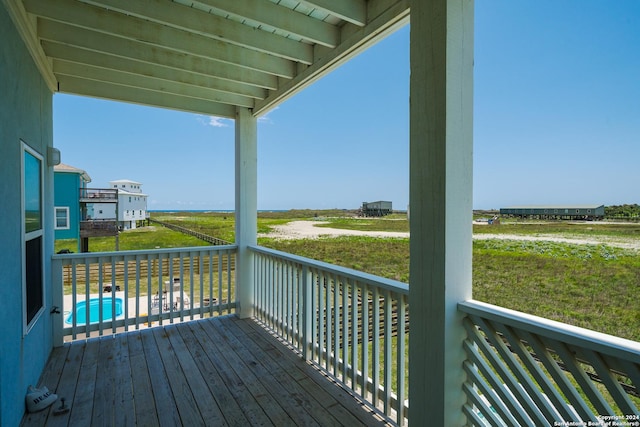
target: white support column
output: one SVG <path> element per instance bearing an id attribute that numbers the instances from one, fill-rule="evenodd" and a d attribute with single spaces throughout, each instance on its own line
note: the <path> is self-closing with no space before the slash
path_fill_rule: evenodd
<path id="1" fill-rule="evenodd" d="M 459 426 L 467 424 L 462 409 L 465 399 L 462 386 L 465 379 L 462 365 L 465 357 L 462 345 L 465 333 L 457 307 L 458 302 L 471 298 L 472 227 L 473 71 L 473 0 L 431 0 L 411 2 L 410 177 L 411 237 L 410 284 L 411 340 L 409 361 L 410 377 L 410 424 L 417 426 Z"/>
<path id="2" fill-rule="evenodd" d="M 239 306 L 238 314 L 242 318 L 254 316 L 254 290 L 253 257 L 247 246 L 257 244 L 257 120 L 248 108 L 238 108 L 236 113 L 235 130 L 235 207 L 236 235 L 235 240 L 238 247 L 236 262 L 236 296 Z"/>

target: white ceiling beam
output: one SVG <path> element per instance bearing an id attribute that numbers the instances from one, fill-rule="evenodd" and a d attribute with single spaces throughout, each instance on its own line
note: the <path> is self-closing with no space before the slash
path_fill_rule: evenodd
<path id="1" fill-rule="evenodd" d="M 365 0 L 341 0 L 337 1 L 333 0 L 299 0 L 306 5 L 321 10 L 358 26 L 362 26 L 366 25 L 367 19 L 367 8 Z"/>
<path id="2" fill-rule="evenodd" d="M 389 0 L 388 5 L 383 12 L 370 21 L 367 25 L 350 34 L 337 48 L 329 51 L 316 62 L 302 71 L 292 80 L 284 82 L 278 90 L 270 92 L 266 99 L 257 102 L 254 111 L 254 115 L 259 116 L 314 82 L 339 66 L 351 58 L 409 22 L 409 0 Z"/>
<path id="3" fill-rule="evenodd" d="M 88 0 L 80 0 L 86 3 L 91 4 L 169 26 L 252 49 L 297 62 L 309 65 L 313 59 L 313 49 L 311 45 L 302 43 L 263 31 L 257 31 L 240 23 L 193 8 L 176 3 L 163 0 L 102 0 L 98 1 Z"/>
<path id="4" fill-rule="evenodd" d="M 62 75 L 76 77 L 136 88 L 144 89 L 164 93 L 206 100 L 220 103 L 252 108 L 254 104 L 253 98 L 238 96 L 206 88 L 182 84 L 175 82 L 141 75 L 137 75 L 93 66 L 60 60 L 55 60 L 53 64 L 53 71 L 58 79 Z"/>
<path id="5" fill-rule="evenodd" d="M 203 75 L 152 64 L 144 63 L 136 60 L 85 50 L 80 48 L 63 45 L 48 41 L 42 41 L 43 48 L 48 55 L 65 61 L 105 68 L 128 73 L 147 76 L 197 87 L 207 88 L 235 95 L 257 99 L 264 99 L 267 95 L 266 89 Z"/>
<path id="6" fill-rule="evenodd" d="M 340 35 L 338 28 L 330 24 L 316 19 L 266 0 L 246 0 L 242 1 L 222 0 L 197 0 L 198 3 L 271 27 L 301 38 L 309 42 L 316 43 L 332 48 L 338 44 Z"/>
<path id="7" fill-rule="evenodd" d="M 236 108 L 230 105 L 197 99 L 124 86 L 69 76 L 59 75 L 59 82 L 60 92 L 74 94 L 137 104 L 142 105 L 153 106 L 229 118 L 234 118 Z"/>
<path id="8" fill-rule="evenodd" d="M 51 64 L 41 47 L 37 35 L 37 30 L 31 21 L 20 0 L 1 0 L 15 25 L 30 54 L 49 89 L 53 92 L 57 91 L 57 81 L 53 73 Z"/>
<path id="9" fill-rule="evenodd" d="M 214 58 L 219 61 L 291 79 L 294 75 L 294 63 L 288 60 L 216 40 L 163 25 L 99 8 L 72 0 L 25 0 L 25 6 L 28 12 L 44 18 L 136 41 L 140 41 L 165 48 L 206 58 Z"/>
<path id="10" fill-rule="evenodd" d="M 38 34 L 41 39 L 95 51 L 101 52 L 145 62 L 198 73 L 269 89 L 276 89 L 278 84 L 276 76 L 213 60 L 197 57 L 142 43 L 57 22 L 38 18 Z"/>

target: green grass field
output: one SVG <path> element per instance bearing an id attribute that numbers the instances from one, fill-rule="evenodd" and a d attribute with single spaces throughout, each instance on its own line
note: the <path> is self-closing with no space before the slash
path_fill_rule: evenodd
<path id="1" fill-rule="evenodd" d="M 515 241 L 511 240 L 476 240 L 473 245 L 473 297 L 478 300 L 618 336 L 640 342 L 640 258 L 637 251 L 600 245 L 580 245 L 563 243 Z M 367 237 L 342 237 L 299 240 L 278 240 L 260 237 L 259 243 L 264 246 L 405 282 L 409 280 L 409 239 L 383 239 Z M 504 223 L 499 226 L 474 226 L 474 233 L 573 236 L 585 236 L 603 235 L 635 241 L 640 237 L 640 226 L 623 224 L 522 223 Z M 407 217 L 399 216 L 383 219 L 358 219 L 346 216 L 343 211 L 309 211 L 268 212 L 259 214 L 258 227 L 259 233 L 266 233 L 274 226 L 296 219 L 321 219 L 329 221 L 330 227 L 380 231 L 408 231 Z M 205 245 L 206 242 L 158 226 L 126 232 L 120 234 L 120 250 Z M 228 241 L 234 241 L 234 214 L 210 213 L 177 213 L 151 217 L 185 226 Z M 90 248 L 93 252 L 115 250 L 115 237 L 100 239 L 91 239 Z M 57 241 L 56 250 L 67 248 L 76 251 L 76 241 Z"/>

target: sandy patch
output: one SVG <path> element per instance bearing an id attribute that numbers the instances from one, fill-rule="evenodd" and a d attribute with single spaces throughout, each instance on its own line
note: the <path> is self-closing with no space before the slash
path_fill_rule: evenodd
<path id="1" fill-rule="evenodd" d="M 327 237 L 352 236 L 365 236 L 376 237 L 399 238 L 409 238 L 409 232 L 394 232 L 368 231 L 341 229 L 321 227 L 316 226 L 330 223 L 326 221 L 293 221 L 283 225 L 275 226 L 270 233 L 262 234 L 259 237 L 267 237 L 281 239 L 316 239 L 322 236 Z"/>
<path id="2" fill-rule="evenodd" d="M 260 234 L 260 237 L 267 237 L 281 239 L 316 239 L 320 237 L 361 236 L 396 238 L 409 238 L 410 234 L 406 232 L 389 232 L 352 230 L 320 227 L 316 225 L 328 224 L 328 221 L 302 221 L 293 221 L 283 225 L 275 226 L 271 232 Z M 595 236 L 591 238 L 548 235 L 538 235 L 534 236 L 507 234 L 482 234 L 473 234 L 473 239 L 484 240 L 491 239 L 533 241 L 545 241 L 583 245 L 606 245 L 619 248 L 640 250 L 640 241 L 634 239 L 605 236 Z"/>

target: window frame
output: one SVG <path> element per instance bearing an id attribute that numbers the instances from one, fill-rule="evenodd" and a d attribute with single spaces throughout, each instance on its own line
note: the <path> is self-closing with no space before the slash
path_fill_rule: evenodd
<path id="1" fill-rule="evenodd" d="M 63 206 L 57 206 L 55 207 L 54 208 L 54 229 L 57 230 L 69 230 L 70 228 L 70 211 L 69 207 Z M 64 226 L 59 226 L 58 223 L 58 212 L 63 210 L 66 212 L 65 215 L 65 221 L 66 225 Z"/>
<path id="2" fill-rule="evenodd" d="M 22 306 L 23 330 L 23 335 L 27 335 L 38 321 L 45 309 L 46 293 L 45 295 L 44 266 L 44 157 L 25 142 L 20 139 L 21 147 L 21 216 L 22 276 L 22 290 L 23 302 Z M 39 190 L 39 195 L 38 199 L 39 207 L 39 228 L 34 230 L 27 231 L 26 211 L 27 207 L 26 195 L 28 191 L 26 187 L 27 172 L 25 162 L 25 158 L 27 154 L 32 156 L 39 162 Z M 28 243 L 39 239 L 39 252 L 40 294 L 40 307 L 33 314 L 30 318 L 29 308 L 27 275 L 27 250 Z"/>

